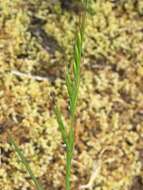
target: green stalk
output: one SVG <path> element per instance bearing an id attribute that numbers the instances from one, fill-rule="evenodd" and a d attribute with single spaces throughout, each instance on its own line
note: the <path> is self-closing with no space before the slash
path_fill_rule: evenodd
<path id="1" fill-rule="evenodd" d="M 71 171 L 71 167 L 72 155 L 68 152 L 70 151 L 67 151 L 66 156 L 66 190 L 70 190 L 70 185 Z"/>
<path id="2" fill-rule="evenodd" d="M 70 186 L 71 172 L 71 166 L 73 154 L 74 146 L 74 129 L 75 128 L 71 127 L 69 133 L 69 140 L 67 148 L 66 157 L 66 190 L 70 190 Z"/>
<path id="3" fill-rule="evenodd" d="M 74 148 L 74 127 L 76 111 L 78 96 L 79 92 L 80 80 L 80 66 L 82 57 L 83 49 L 84 35 L 85 29 L 86 11 L 86 9 L 83 15 L 81 15 L 81 23 L 79 27 L 79 31 L 78 31 L 74 48 L 74 55 L 73 74 L 73 80 L 70 78 L 72 78 L 69 73 L 69 70 L 67 70 L 66 77 L 66 84 L 69 96 L 70 104 L 70 127 L 68 137 L 67 136 L 68 142 L 66 145 L 67 145 L 66 160 L 66 190 L 71 190 L 70 180 L 71 178 L 71 166 Z M 84 2 L 85 10 L 87 7 L 87 0 L 84 0 L 83 4 Z"/>

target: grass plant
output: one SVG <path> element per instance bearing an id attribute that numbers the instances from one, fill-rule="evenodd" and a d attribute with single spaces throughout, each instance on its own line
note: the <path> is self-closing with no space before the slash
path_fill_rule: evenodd
<path id="1" fill-rule="evenodd" d="M 75 127 L 74 129 L 75 124 L 76 110 L 79 91 L 80 81 L 80 66 L 82 61 L 83 49 L 84 38 L 85 28 L 86 15 L 88 3 L 88 0 L 82 0 L 82 3 L 85 8 L 81 13 L 79 17 L 79 23 L 75 41 L 74 50 L 74 63 L 73 61 L 72 67 L 69 68 L 67 64 L 66 71 L 66 85 L 68 93 L 69 99 L 69 117 L 70 122 L 68 127 L 66 127 L 64 123 L 62 118 L 62 114 L 59 107 L 55 106 L 54 110 L 58 124 L 59 130 L 61 133 L 63 141 L 66 146 L 66 179 L 65 177 L 66 183 L 66 190 L 70 190 L 71 188 L 70 182 L 71 176 L 71 166 L 73 155 L 74 149 L 74 145 Z M 13 147 L 18 156 L 25 167 L 31 178 L 36 188 L 36 190 L 44 190 L 42 186 L 38 181 L 34 175 L 27 161 L 22 152 L 19 148 L 11 134 L 9 134 L 9 142 Z"/>
<path id="2" fill-rule="evenodd" d="M 83 1 L 83 3 L 85 7 L 85 10 L 82 14 L 81 12 L 80 19 L 79 28 L 76 37 L 76 39 L 74 47 L 74 62 L 70 71 L 67 65 L 66 74 L 66 85 L 68 93 L 69 99 L 69 106 L 70 124 L 67 130 L 62 120 L 62 117 L 60 109 L 56 106 L 55 108 L 55 112 L 57 120 L 59 127 L 60 133 L 61 131 L 62 138 L 66 146 L 66 190 L 70 190 L 71 167 L 71 163 L 73 155 L 74 147 L 74 136 L 75 132 L 74 128 L 77 103 L 79 91 L 80 79 L 80 67 L 82 59 L 83 50 L 84 34 L 85 26 L 86 14 L 86 10 L 88 1 L 87 0 Z"/>

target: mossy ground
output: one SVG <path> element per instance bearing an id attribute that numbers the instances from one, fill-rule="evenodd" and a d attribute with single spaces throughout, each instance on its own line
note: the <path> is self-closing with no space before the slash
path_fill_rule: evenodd
<path id="1" fill-rule="evenodd" d="M 67 95 L 64 78 L 65 63 L 72 61 L 72 46 L 77 23 L 77 15 L 74 6 L 61 7 L 59 0 L 51 1 L 29 0 L 25 1 L 21 0 L 0 0 L 0 128 L 1 132 L 0 137 L 1 158 L 0 177 L 0 189 L 7 190 L 33 190 L 29 177 L 21 163 L 18 160 L 16 154 L 7 142 L 7 130 L 11 129 L 16 140 L 20 147 L 24 152 L 35 174 L 41 181 L 46 190 L 57 190 L 64 189 L 65 163 L 64 154 L 65 150 L 61 143 L 61 137 L 57 127 L 57 123 L 53 111 L 55 101 L 58 101 L 62 108 L 66 119 L 68 119 L 67 103 L 66 104 Z M 143 81 L 143 0 L 126 0 L 114 1 L 98 0 L 91 3 L 91 11 L 88 17 L 86 31 L 86 44 L 85 59 L 82 65 L 82 71 L 78 115 L 76 126 L 79 132 L 76 141 L 76 146 L 73 163 L 72 178 L 72 190 L 78 190 L 81 185 L 87 184 L 90 180 L 95 162 L 100 170 L 93 183 L 91 190 L 142 190 L 143 162 Z M 16 76 L 14 71 L 22 72 L 49 78 L 45 81 L 39 81 L 28 77 Z"/>

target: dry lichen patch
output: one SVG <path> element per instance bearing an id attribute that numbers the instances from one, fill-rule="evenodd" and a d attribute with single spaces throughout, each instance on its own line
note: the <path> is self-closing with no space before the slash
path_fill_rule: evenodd
<path id="1" fill-rule="evenodd" d="M 65 165 L 64 158 L 64 146 L 61 146 L 61 138 L 58 130 L 53 111 L 52 110 L 56 99 L 61 106 L 66 118 L 68 118 L 67 105 L 66 101 L 67 96 L 64 79 L 64 65 L 67 61 L 71 62 L 72 52 L 72 46 L 76 22 L 74 12 L 69 12 L 73 8 L 61 10 L 59 0 L 51 5 L 50 1 L 29 0 L 25 2 L 21 0 L 6 0 L 0 2 L 1 15 L 0 20 L 0 107 L 0 142 L 2 162 L 0 170 L 0 188 L 4 190 L 29 189 L 33 189 L 28 175 L 14 153 L 10 146 L 6 143 L 7 137 L 7 130 L 11 129 L 20 147 L 24 152 L 35 174 L 42 182 L 46 189 L 64 189 L 64 169 Z M 109 1 L 99 0 L 91 4 L 92 14 L 89 15 L 86 29 L 87 37 L 85 59 L 82 65 L 82 72 L 78 113 L 78 119 L 76 125 L 78 129 L 78 133 L 72 171 L 72 189 L 79 189 L 86 186 L 80 186 L 90 182 L 87 187 L 98 190 L 123 190 L 142 189 L 142 182 L 143 166 L 142 162 L 143 132 L 143 63 L 142 42 L 143 38 L 142 29 L 143 25 L 142 18 L 142 1 Z M 14 75 L 14 71 L 18 71 L 31 74 L 26 77 Z M 30 75 L 34 76 L 46 77 L 46 81 L 38 81 Z"/>

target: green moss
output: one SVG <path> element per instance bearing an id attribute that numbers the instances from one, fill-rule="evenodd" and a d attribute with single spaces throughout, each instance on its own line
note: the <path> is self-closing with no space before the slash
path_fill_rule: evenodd
<path id="1" fill-rule="evenodd" d="M 143 120 L 141 116 L 142 112 L 143 104 L 142 98 L 143 94 L 142 85 L 143 69 L 142 62 L 143 57 L 142 50 L 142 1 L 115 1 L 98 0 L 92 2 L 91 6 L 93 13 L 89 15 L 86 29 L 88 38 L 86 42 L 86 57 L 83 63 L 80 92 L 79 108 L 78 110 L 79 120 L 77 124 L 80 128 L 78 146 L 75 155 L 77 173 L 72 173 L 73 184 L 73 189 L 77 189 L 79 180 L 84 185 L 91 176 L 91 159 L 93 163 L 98 159 L 99 152 L 104 152 L 101 158 L 102 164 L 100 173 L 95 180 L 94 185 L 99 184 L 98 189 L 105 189 L 128 190 L 132 183 L 133 176 L 142 175 L 141 164 L 138 149 L 142 149 Z M 46 188 L 53 189 L 64 188 L 62 181 L 64 176 L 63 171 L 64 166 L 63 159 L 64 148 L 59 149 L 61 137 L 58 131 L 56 122 L 53 116 L 54 96 L 58 97 L 58 101 L 62 105 L 62 109 L 68 116 L 66 103 L 61 100 L 68 97 L 64 85 L 63 74 L 65 69 L 64 64 L 72 60 L 72 47 L 77 20 L 76 14 L 72 11 L 66 9 L 62 9 L 58 0 L 58 4 L 52 4 L 48 1 L 30 0 L 27 1 L 17 0 L 12 1 L 6 0 L 0 3 L 1 14 L 0 21 L 0 109 L 0 124 L 10 120 L 15 123 L 10 126 L 19 144 L 30 161 L 31 166 Z M 4 190 L 28 189 L 30 180 L 27 180 L 27 174 L 23 172 L 23 168 L 10 148 L 8 144 L 3 142 L 6 137 L 6 131 L 0 134 L 2 138 L 1 142 L 3 160 L 0 170 L 0 189 Z M 31 79 L 15 76 L 11 74 L 12 69 L 41 76 L 54 76 L 55 82 L 52 84 L 48 81 L 41 82 Z M 52 44 L 55 40 L 58 47 L 52 54 L 44 43 L 31 33 L 32 28 L 40 29 L 53 40 L 49 48 L 53 47 Z M 32 24 L 33 17 L 37 18 L 36 24 Z M 90 157 L 90 164 L 88 161 Z"/>

